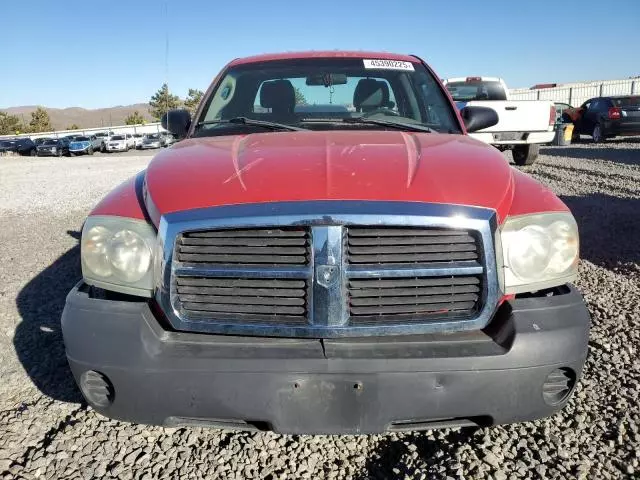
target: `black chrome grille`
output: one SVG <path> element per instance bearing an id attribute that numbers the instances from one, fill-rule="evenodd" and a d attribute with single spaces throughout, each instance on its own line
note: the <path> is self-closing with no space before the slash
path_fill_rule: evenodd
<path id="1" fill-rule="evenodd" d="M 307 309 L 307 280 L 264 278 L 233 278 L 221 277 L 215 278 L 178 276 L 175 281 L 175 290 L 178 308 L 187 314 L 218 320 L 230 320 L 251 323 L 257 322 L 291 324 L 306 323 Z"/>
<path id="2" fill-rule="evenodd" d="M 413 202 L 348 202 L 320 201 L 214 207 L 208 212 L 177 212 L 164 216 L 159 231 L 163 233 L 162 283 L 155 296 L 172 327 L 179 331 L 207 332 L 216 334 L 328 338 L 386 335 L 410 335 L 483 328 L 489 321 L 499 296 L 494 247 L 495 212 L 487 209 Z"/>
<path id="3" fill-rule="evenodd" d="M 353 323 L 421 321 L 435 319 L 468 317 L 477 312 L 482 294 L 482 281 L 480 276 L 449 276 L 445 277 L 419 277 L 348 279 L 348 297 L 350 318 Z"/>
<path id="4" fill-rule="evenodd" d="M 414 227 L 356 227 L 352 226 L 347 229 L 346 240 L 347 261 L 351 264 L 375 265 L 394 264 L 426 264 L 440 262 L 474 261 L 480 258 L 480 247 L 476 238 L 471 232 L 464 230 L 444 228 Z"/>
<path id="5" fill-rule="evenodd" d="M 259 228 L 255 229 L 231 229 L 194 232 L 184 232 L 177 241 L 176 255 L 179 262 L 206 265 L 306 265 L 309 261 L 310 237 L 308 228 Z"/>

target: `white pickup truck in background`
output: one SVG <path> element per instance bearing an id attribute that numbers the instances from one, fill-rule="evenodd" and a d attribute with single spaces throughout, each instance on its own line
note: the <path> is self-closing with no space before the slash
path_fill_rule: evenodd
<path id="1" fill-rule="evenodd" d="M 508 88 L 502 79 L 495 77 L 462 77 L 445 79 L 444 83 L 459 109 L 469 106 L 480 106 L 492 108 L 497 112 L 500 121 L 492 127 L 474 132 L 470 136 L 496 147 L 501 150 L 511 149 L 514 162 L 518 165 L 531 165 L 537 158 L 540 144 L 548 144 L 552 142 L 555 134 L 554 127 L 556 116 L 555 107 L 553 101 L 533 100 L 510 100 Z"/>

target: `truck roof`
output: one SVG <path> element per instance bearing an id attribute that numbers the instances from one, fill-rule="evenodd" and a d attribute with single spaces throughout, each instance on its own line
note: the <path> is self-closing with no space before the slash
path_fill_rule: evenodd
<path id="1" fill-rule="evenodd" d="M 409 55 L 384 52 L 356 51 L 347 51 L 334 50 L 330 51 L 305 51 L 265 54 L 235 59 L 229 63 L 229 66 L 270 61 L 309 58 L 367 58 L 413 62 L 418 61 L 416 57 Z"/>
<path id="2" fill-rule="evenodd" d="M 468 76 L 466 77 L 460 77 L 448 78 L 444 80 L 444 83 L 461 82 L 465 82 L 471 78 L 479 80 L 477 81 L 487 82 L 491 81 L 496 82 L 502 82 L 502 79 L 498 77 L 480 76 Z"/>

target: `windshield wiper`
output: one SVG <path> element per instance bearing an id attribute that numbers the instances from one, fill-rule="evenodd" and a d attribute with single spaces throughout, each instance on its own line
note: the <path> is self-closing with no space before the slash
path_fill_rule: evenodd
<path id="1" fill-rule="evenodd" d="M 196 126 L 198 128 L 205 125 L 220 124 L 236 124 L 254 126 L 259 126 L 275 130 L 300 131 L 306 131 L 308 129 L 286 124 L 252 119 L 245 117 L 234 117 L 234 118 L 223 120 L 217 120 L 205 121 L 197 123 Z"/>
<path id="2" fill-rule="evenodd" d="M 435 133 L 436 131 L 431 128 L 424 125 L 401 122 L 396 122 L 387 120 L 359 117 L 348 117 L 341 120 L 346 123 L 361 124 L 369 124 L 389 127 L 403 130 L 407 130 L 419 132 Z"/>

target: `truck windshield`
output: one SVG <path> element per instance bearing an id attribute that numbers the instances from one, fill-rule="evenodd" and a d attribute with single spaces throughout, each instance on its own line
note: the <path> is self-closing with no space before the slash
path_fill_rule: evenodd
<path id="1" fill-rule="evenodd" d="M 378 119 L 405 125 L 424 126 L 441 133 L 460 133 L 460 127 L 451 104 L 434 77 L 421 63 L 357 58 L 310 58 L 249 63 L 230 67 L 205 102 L 205 107 L 196 124 L 196 136 L 235 134 L 239 131 L 263 131 L 267 128 L 250 122 L 227 122 L 232 119 L 242 118 L 271 122 L 315 130 L 330 129 L 383 129 L 388 127 L 379 122 L 352 122 L 354 118 Z"/>
<path id="2" fill-rule="evenodd" d="M 494 81 L 470 81 L 466 82 L 450 82 L 446 86 L 453 99 L 457 101 L 488 100 L 507 100 L 506 93 L 500 82 Z"/>

